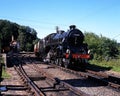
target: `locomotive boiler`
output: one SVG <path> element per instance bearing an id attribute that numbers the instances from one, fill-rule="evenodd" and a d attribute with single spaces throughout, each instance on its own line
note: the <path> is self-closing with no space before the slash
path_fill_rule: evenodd
<path id="1" fill-rule="evenodd" d="M 88 52 L 88 46 L 85 42 L 84 44 L 84 36 L 82 32 L 78 29 L 77 29 L 75 25 L 71 25 L 69 30 L 66 32 L 62 31 L 58 31 L 55 33 L 50 34 L 44 38 L 45 39 L 39 41 L 36 46 L 38 46 L 34 49 L 35 51 L 37 48 L 38 51 L 34 53 L 39 54 L 40 58 L 41 57 L 43 61 L 47 62 L 51 62 L 57 64 L 57 65 L 66 67 L 66 68 L 74 66 L 78 66 L 82 68 L 85 68 L 88 62 L 88 60 L 90 57 L 89 53 Z"/>

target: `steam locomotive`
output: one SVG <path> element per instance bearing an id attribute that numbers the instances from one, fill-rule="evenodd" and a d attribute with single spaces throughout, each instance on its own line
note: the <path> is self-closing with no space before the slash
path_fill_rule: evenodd
<path id="1" fill-rule="evenodd" d="M 82 32 L 78 29 L 77 29 L 75 25 L 71 25 L 69 30 L 66 32 L 65 32 L 61 30 L 61 31 L 59 30 L 55 33 L 50 34 L 43 39 L 41 40 L 36 44 L 35 43 L 34 49 L 35 55 L 39 57 L 45 62 L 51 62 L 56 64 L 60 66 L 63 66 L 67 68 L 74 66 L 78 66 L 82 68 L 85 68 L 87 64 L 89 59 L 90 59 L 90 55 L 88 51 L 88 46 L 85 42 L 84 44 L 84 36 Z"/>

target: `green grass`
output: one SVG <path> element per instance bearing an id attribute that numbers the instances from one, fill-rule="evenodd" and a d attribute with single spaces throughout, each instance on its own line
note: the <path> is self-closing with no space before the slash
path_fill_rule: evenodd
<path id="1" fill-rule="evenodd" d="M 6 72 L 3 60 L 4 59 L 0 58 L 0 62 L 2 65 L 2 77 L 0 78 L 10 78 L 10 75 Z"/>
<path id="2" fill-rule="evenodd" d="M 6 71 L 3 65 L 2 72 L 2 78 L 10 78 L 10 76 Z"/>
<path id="3" fill-rule="evenodd" d="M 102 60 L 103 61 L 92 60 L 91 59 L 90 64 L 92 64 L 102 67 L 107 67 L 105 68 L 111 67 L 112 72 L 113 71 L 120 72 L 120 59 L 112 59 L 108 61 Z"/>

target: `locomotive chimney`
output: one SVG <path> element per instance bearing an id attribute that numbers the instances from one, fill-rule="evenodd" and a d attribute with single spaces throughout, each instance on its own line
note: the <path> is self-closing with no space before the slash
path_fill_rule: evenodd
<path id="1" fill-rule="evenodd" d="M 72 30 L 76 28 L 76 26 L 75 25 L 71 25 L 69 28 L 71 29 L 69 30 Z"/>
<path id="2" fill-rule="evenodd" d="M 59 33 L 59 28 L 60 27 L 56 26 L 56 33 Z"/>

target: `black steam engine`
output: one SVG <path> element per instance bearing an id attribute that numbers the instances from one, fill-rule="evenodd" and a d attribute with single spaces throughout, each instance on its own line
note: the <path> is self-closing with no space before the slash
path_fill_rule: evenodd
<path id="1" fill-rule="evenodd" d="M 87 63 L 88 63 L 88 58 L 89 60 L 90 56 L 88 52 L 88 48 L 86 47 L 88 47 L 86 43 L 83 43 L 84 39 L 84 36 L 82 32 L 78 29 L 77 29 L 75 25 L 71 25 L 69 30 L 67 32 L 61 31 L 58 30 L 57 33 L 53 33 L 49 35 L 42 40 L 41 40 L 35 45 L 34 50 L 36 55 L 41 57 L 42 60 L 46 62 L 51 62 L 57 64 L 57 65 L 66 67 L 66 68 L 74 66 L 78 66 L 82 68 L 85 68 Z"/>

